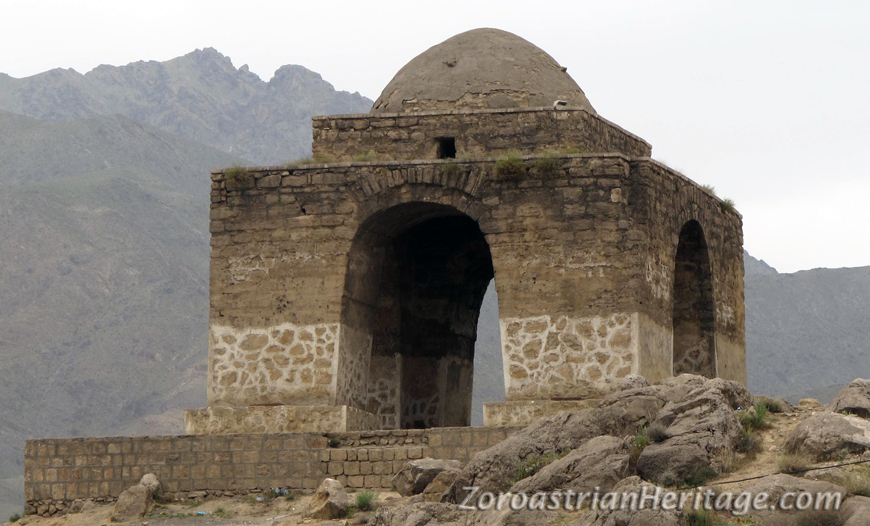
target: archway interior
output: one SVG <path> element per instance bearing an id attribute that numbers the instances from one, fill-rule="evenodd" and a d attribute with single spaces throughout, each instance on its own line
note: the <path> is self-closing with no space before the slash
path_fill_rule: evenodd
<path id="1" fill-rule="evenodd" d="M 712 277 L 707 246 L 702 228 L 697 221 L 693 220 L 686 223 L 681 230 L 676 254 L 673 303 L 673 364 L 674 374 L 689 373 L 712 378 L 716 375 L 715 342 L 715 324 Z"/>
<path id="2" fill-rule="evenodd" d="M 358 300 L 351 307 L 358 315 L 354 317 L 359 329 L 370 335 L 371 353 L 366 410 L 381 416 L 382 427 L 417 428 L 463 426 L 470 425 L 474 349 L 480 308 L 488 284 L 494 276 L 489 247 L 476 221 L 449 206 L 426 203 L 411 203 L 397 206 L 376 215 L 367 222 L 355 243 L 348 281 L 357 284 L 357 294 L 350 286 L 345 300 Z"/>

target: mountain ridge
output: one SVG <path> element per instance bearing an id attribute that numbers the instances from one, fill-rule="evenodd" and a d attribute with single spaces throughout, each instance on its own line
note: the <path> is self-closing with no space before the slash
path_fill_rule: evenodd
<path id="1" fill-rule="evenodd" d="M 136 61 L 123 66 L 101 65 L 84 74 L 68 69 L 58 68 L 20 79 L 8 77 L 0 85 L 0 109 L 46 121 L 68 121 L 118 113 L 152 125 L 161 130 L 214 147 L 261 165 L 274 165 L 305 156 L 310 149 L 312 115 L 335 113 L 365 113 L 373 102 L 359 94 L 336 90 L 317 73 L 297 65 L 286 65 L 279 68 L 267 83 L 245 66 L 235 68 L 230 59 L 213 48 L 203 48 L 167 61 Z"/>

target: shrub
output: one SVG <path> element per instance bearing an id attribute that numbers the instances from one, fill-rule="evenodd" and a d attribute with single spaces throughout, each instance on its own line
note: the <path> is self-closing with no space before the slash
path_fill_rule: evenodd
<path id="1" fill-rule="evenodd" d="M 781 456 L 778 460 L 778 467 L 781 473 L 794 473 L 803 471 L 810 467 L 813 463 L 813 461 L 808 455 L 797 453 L 788 453 Z"/>
<path id="2" fill-rule="evenodd" d="M 505 157 L 498 160 L 495 164 L 495 175 L 506 178 L 512 178 L 517 177 L 525 173 L 526 168 L 523 159 L 516 153 L 510 153 Z"/>
<path id="3" fill-rule="evenodd" d="M 634 437 L 631 442 L 630 453 L 630 464 L 635 465 L 641 453 L 650 443 L 650 438 L 646 427 L 645 426 L 638 429 Z"/>
<path id="4" fill-rule="evenodd" d="M 760 396 L 758 399 L 760 404 L 764 404 L 770 413 L 783 413 L 785 408 L 783 399 L 778 398 L 774 399 L 764 396 Z"/>
<path id="5" fill-rule="evenodd" d="M 565 456 L 568 452 L 568 450 L 561 452 L 549 452 L 542 454 L 533 454 L 528 456 L 524 459 L 518 461 L 514 473 L 511 478 L 511 484 L 529 477 L 535 474 L 543 468 L 556 460 Z"/>
<path id="6" fill-rule="evenodd" d="M 336 437 L 332 437 L 334 438 L 329 438 L 328 442 L 328 446 L 331 448 L 337 448 L 341 445 L 341 440 Z"/>
<path id="7" fill-rule="evenodd" d="M 16 513 L 14 515 L 10 516 L 8 522 L 12 523 L 16 522 L 22 518 L 22 517 L 20 514 Z"/>
<path id="8" fill-rule="evenodd" d="M 721 202 L 720 207 L 723 212 L 736 212 L 736 206 L 733 200 L 729 198 L 726 198 Z"/>
<path id="9" fill-rule="evenodd" d="M 769 411 L 767 406 L 764 401 L 759 401 L 754 407 L 744 411 L 739 414 L 739 417 L 744 428 L 751 431 L 771 428 L 771 425 L 767 419 Z"/>
<path id="10" fill-rule="evenodd" d="M 440 173 L 446 176 L 451 176 L 456 175 L 459 171 L 459 165 L 454 162 L 447 162 L 440 166 Z"/>
<path id="11" fill-rule="evenodd" d="M 761 440 L 756 432 L 750 429 L 744 427 L 742 434 L 735 448 L 738 452 L 750 455 L 755 455 L 761 451 Z"/>
<path id="12" fill-rule="evenodd" d="M 284 163 L 284 166 L 290 168 L 296 166 L 300 166 L 305 165 L 312 164 L 316 162 L 313 157 L 307 157 L 303 158 L 297 159 Z"/>
<path id="13" fill-rule="evenodd" d="M 666 427 L 660 423 L 654 423 L 649 426 L 646 432 L 648 437 L 650 441 L 655 443 L 662 442 L 670 438 L 669 434 Z"/>
<path id="14" fill-rule="evenodd" d="M 355 498 L 355 508 L 361 511 L 372 511 L 375 507 L 375 503 L 379 495 L 378 493 L 374 493 L 366 490 L 358 493 Z"/>
<path id="15" fill-rule="evenodd" d="M 372 151 L 367 152 L 355 155 L 352 157 L 353 161 L 358 162 L 371 162 L 376 160 L 376 154 Z"/>
<path id="16" fill-rule="evenodd" d="M 320 153 L 322 154 L 317 154 L 313 156 L 314 161 L 318 163 L 332 163 L 336 161 L 334 155 L 326 153 Z"/>
<path id="17" fill-rule="evenodd" d="M 715 462 L 721 473 L 729 473 L 737 469 L 739 465 L 739 462 L 734 449 L 724 449 L 716 455 Z"/>
<path id="18" fill-rule="evenodd" d="M 225 176 L 226 180 L 234 182 L 240 181 L 244 179 L 248 176 L 248 169 L 241 165 L 236 164 L 225 170 Z"/>
<path id="19" fill-rule="evenodd" d="M 702 507 L 696 511 L 690 512 L 686 517 L 686 526 L 714 526 L 713 518 L 711 512 Z"/>
<path id="20" fill-rule="evenodd" d="M 558 169 L 560 164 L 558 159 L 551 155 L 547 155 L 536 160 L 536 168 L 538 172 L 542 175 L 549 176 L 553 175 Z"/>

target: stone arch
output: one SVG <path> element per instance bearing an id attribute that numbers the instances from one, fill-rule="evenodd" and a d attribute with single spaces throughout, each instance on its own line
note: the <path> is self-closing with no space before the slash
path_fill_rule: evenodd
<path id="1" fill-rule="evenodd" d="M 439 427 L 464 426 L 470 422 L 474 347 L 479 313 L 486 289 L 494 274 L 490 248 L 476 220 L 453 206 L 439 203 L 413 201 L 394 205 L 371 214 L 360 226 L 350 249 L 341 314 L 342 333 L 337 375 L 337 404 L 347 403 L 378 415 L 384 428 Z"/>
<path id="2" fill-rule="evenodd" d="M 700 223 L 694 219 L 688 221 L 682 226 L 675 255 L 673 301 L 673 374 L 691 373 L 711 378 L 715 377 L 717 368 L 715 342 L 715 312 L 713 290 L 713 279 L 707 242 Z"/>

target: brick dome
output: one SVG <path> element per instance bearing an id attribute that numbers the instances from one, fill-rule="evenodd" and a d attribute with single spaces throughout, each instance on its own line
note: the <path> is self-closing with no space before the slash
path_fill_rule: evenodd
<path id="1" fill-rule="evenodd" d="M 483 28 L 461 33 L 431 48 L 414 58 L 397 73 L 374 104 L 371 113 L 446 111 L 464 109 L 548 107 L 556 100 L 566 100 L 569 106 L 582 107 L 594 113 L 592 106 L 579 86 L 551 56 L 533 44 L 511 33 L 497 29 Z"/>

